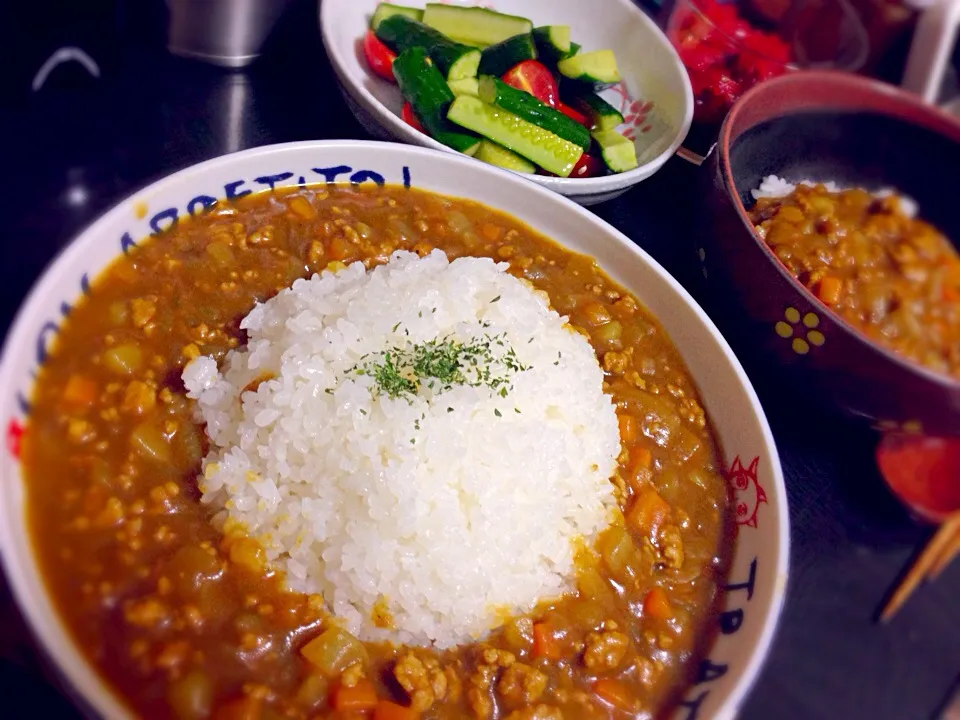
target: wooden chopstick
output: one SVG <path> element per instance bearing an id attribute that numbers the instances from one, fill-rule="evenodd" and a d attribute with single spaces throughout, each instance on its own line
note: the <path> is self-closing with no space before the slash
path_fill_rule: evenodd
<path id="1" fill-rule="evenodd" d="M 928 576 L 929 581 L 937 579 L 942 572 L 960 553 L 960 523 L 957 523 L 951 541 L 943 548 L 938 557 Z"/>
<path id="2" fill-rule="evenodd" d="M 952 514 L 940 527 L 905 576 L 884 607 L 880 617 L 882 622 L 888 622 L 899 610 L 923 581 L 935 579 L 952 561 L 960 552 L 960 511 Z"/>

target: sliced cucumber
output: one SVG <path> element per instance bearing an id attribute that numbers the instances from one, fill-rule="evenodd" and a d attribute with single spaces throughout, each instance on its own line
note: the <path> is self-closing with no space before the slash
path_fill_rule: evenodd
<path id="1" fill-rule="evenodd" d="M 536 170 L 536 166 L 528 160 L 496 143 L 485 139 L 480 142 L 479 148 L 474 156 L 477 160 L 481 160 L 495 166 L 521 173 L 533 174 Z"/>
<path id="2" fill-rule="evenodd" d="M 501 76 L 514 66 L 523 61 L 537 59 L 538 55 L 533 36 L 529 33 L 524 33 L 490 46 L 483 50 L 478 73 L 482 75 L 490 75 Z"/>
<path id="3" fill-rule="evenodd" d="M 610 50 L 600 50 L 578 54 L 562 60 L 558 63 L 558 69 L 564 77 L 593 85 L 609 85 L 620 81 L 620 75 L 618 71 L 614 53 Z"/>
<path id="4" fill-rule="evenodd" d="M 462 44 L 479 49 L 481 51 L 485 49 L 488 45 L 484 43 L 480 43 L 475 41 L 466 40 L 459 38 L 450 38 L 453 40 Z"/>
<path id="5" fill-rule="evenodd" d="M 532 22 L 525 18 L 499 13 L 482 7 L 467 7 L 433 3 L 426 5 L 423 17 L 424 23 L 451 38 L 456 38 L 463 42 L 484 47 L 495 44 L 519 34 L 532 32 L 533 27 Z"/>
<path id="6" fill-rule="evenodd" d="M 533 30 L 533 36 L 538 54 L 542 62 L 552 65 L 569 56 L 571 47 L 570 36 L 570 27 L 566 25 L 539 26 Z"/>
<path id="7" fill-rule="evenodd" d="M 634 142 L 614 130 L 600 130 L 591 133 L 599 146 L 606 166 L 614 173 L 620 173 L 637 168 L 638 164 Z"/>
<path id="8" fill-rule="evenodd" d="M 570 142 L 578 145 L 585 150 L 590 148 L 591 140 L 589 131 L 583 126 L 542 102 L 530 94 L 510 86 L 492 75 L 482 75 L 479 82 L 479 97 L 483 102 L 500 107 Z"/>
<path id="9" fill-rule="evenodd" d="M 567 177 L 584 152 L 582 148 L 511 113 L 468 96 L 460 96 L 455 99 L 448 112 L 448 119 L 454 123 L 477 133 L 488 139 L 492 140 L 535 163 L 544 169 L 562 177 Z"/>
<path id="10" fill-rule="evenodd" d="M 405 99 L 409 101 L 417 117 L 429 134 L 433 135 L 438 132 L 449 129 L 446 119 L 447 110 L 454 99 L 454 95 L 436 66 L 431 61 L 425 48 L 418 46 L 408 48 L 402 51 L 393 62 L 393 72 L 401 92 Z"/>
<path id="11" fill-rule="evenodd" d="M 624 122 L 623 115 L 615 108 L 598 95 L 590 92 L 583 92 L 573 95 L 571 102 L 572 106 L 587 116 L 590 121 L 593 130 L 612 130 Z"/>
<path id="12" fill-rule="evenodd" d="M 481 59 L 480 51 L 475 48 L 470 48 L 470 52 L 463 55 L 450 64 L 449 68 L 446 74 L 448 81 L 471 79 L 477 78 L 480 58 Z"/>
<path id="13" fill-rule="evenodd" d="M 447 81 L 476 77 L 482 53 L 477 49 L 452 41 L 436 30 L 424 24 L 403 15 L 393 15 L 382 20 L 375 31 L 376 36 L 392 50 L 398 54 L 411 47 L 423 47 Z"/>
<path id="14" fill-rule="evenodd" d="M 471 155 L 477 151 L 479 144 L 479 138 L 459 131 L 450 124 L 446 117 L 447 110 L 454 99 L 454 95 L 438 69 L 428 56 L 424 48 L 417 46 L 402 51 L 393 62 L 393 71 L 402 94 L 410 102 L 415 114 L 428 134 L 440 142 L 454 149 Z"/>
<path id="15" fill-rule="evenodd" d="M 570 84 L 577 86 L 582 84 L 567 80 L 567 81 L 563 83 L 563 77 L 557 68 L 557 64 L 554 64 L 550 69 L 558 85 L 561 83 L 565 85 Z M 575 42 L 571 42 L 570 50 L 564 59 L 572 57 L 578 53 L 582 46 Z M 595 86 L 591 85 L 582 87 L 584 92 L 593 90 Z"/>
<path id="16" fill-rule="evenodd" d="M 461 80 L 449 81 L 448 86 L 455 96 L 464 95 L 469 95 L 475 97 L 479 97 L 479 81 L 475 78 L 469 78 Z"/>
<path id="17" fill-rule="evenodd" d="M 381 2 L 377 7 L 371 19 L 370 27 L 375 31 L 383 20 L 394 15 L 402 15 L 417 21 L 421 21 L 423 16 L 423 9 L 408 7 L 385 2 Z"/>
<path id="18" fill-rule="evenodd" d="M 432 137 L 443 144 L 457 151 L 472 157 L 476 155 L 481 145 L 482 139 L 472 134 L 467 134 L 462 132 L 450 131 L 443 131 L 432 134 Z"/>

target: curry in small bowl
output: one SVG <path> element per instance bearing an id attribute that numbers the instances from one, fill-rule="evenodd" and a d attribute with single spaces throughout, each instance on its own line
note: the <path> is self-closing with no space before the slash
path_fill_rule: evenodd
<path id="1" fill-rule="evenodd" d="M 960 255 L 950 241 L 931 225 L 913 216 L 915 208 L 906 200 L 890 193 L 880 196 L 860 188 L 836 189 L 822 184 L 800 185 L 783 197 L 759 196 L 749 213 L 757 232 L 791 273 L 824 304 L 873 341 L 922 366 L 953 377 L 960 377 Z"/>
<path id="2" fill-rule="evenodd" d="M 960 433 L 960 306 L 957 241 L 960 235 L 950 177 L 960 158 L 960 124 L 904 93 L 875 82 L 838 73 L 806 72 L 772 80 L 743 97 L 726 121 L 717 151 L 703 180 L 708 199 L 701 256 L 710 287 L 726 302 L 729 331 L 744 335 L 787 370 L 784 381 L 883 430 L 934 435 Z"/>

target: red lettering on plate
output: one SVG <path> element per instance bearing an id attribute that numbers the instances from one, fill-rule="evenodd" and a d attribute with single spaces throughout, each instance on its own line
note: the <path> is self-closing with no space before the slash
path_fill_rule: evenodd
<path id="1" fill-rule="evenodd" d="M 748 467 L 744 467 L 738 455 L 734 460 L 728 474 L 728 479 L 734 491 L 735 513 L 735 518 L 737 526 L 757 527 L 757 520 L 758 510 L 761 503 L 767 503 L 767 498 L 764 490 L 758 481 L 758 471 L 759 457 L 754 457 Z"/>
<path id="2" fill-rule="evenodd" d="M 22 437 L 24 433 L 24 427 L 16 420 L 11 420 L 8 424 L 6 435 L 6 442 L 8 450 L 14 458 L 20 459 L 21 443 Z"/>

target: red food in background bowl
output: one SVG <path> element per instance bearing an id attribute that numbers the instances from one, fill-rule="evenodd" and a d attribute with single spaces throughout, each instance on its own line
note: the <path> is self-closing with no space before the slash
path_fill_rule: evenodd
<path id="1" fill-rule="evenodd" d="M 898 434 L 889 434 L 883 438 L 876 451 L 877 464 L 887 484 L 902 502 L 911 508 L 916 515 L 929 522 L 938 524 L 945 521 L 951 514 L 960 510 L 960 437 L 923 437 Z"/>
<path id="2" fill-rule="evenodd" d="M 738 11 L 735 4 L 706 0 L 678 0 L 668 20 L 667 33 L 689 74 L 695 99 L 694 122 L 706 124 L 719 124 L 739 97 L 758 83 L 794 70 L 789 44 L 776 34 L 764 31 L 748 22 Z"/>

